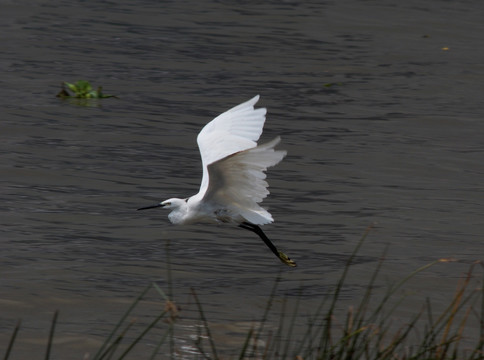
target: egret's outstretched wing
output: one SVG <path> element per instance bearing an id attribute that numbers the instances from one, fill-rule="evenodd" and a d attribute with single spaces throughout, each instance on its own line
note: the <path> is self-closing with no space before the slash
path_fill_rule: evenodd
<path id="1" fill-rule="evenodd" d="M 259 94 L 252 99 L 233 108 L 223 113 L 215 118 L 202 129 L 197 138 L 198 145 L 200 150 L 203 168 L 203 176 L 199 194 L 203 195 L 208 186 L 208 177 L 207 166 L 232 154 L 255 147 L 258 140 L 261 134 L 265 120 L 266 108 L 253 109 L 259 98 Z"/>
<path id="2" fill-rule="evenodd" d="M 279 137 L 267 143 L 231 155 L 208 165 L 209 184 L 203 198 L 203 203 L 210 203 L 228 210 L 230 215 L 234 217 L 240 214 L 243 218 L 251 223 L 260 225 L 272 222 L 273 218 L 269 212 L 258 205 L 270 192 L 267 190 L 268 184 L 265 180 L 266 176 L 265 172 L 268 167 L 273 166 L 280 162 L 286 154 L 286 151 L 280 150 L 275 150 L 274 147 L 280 142 L 280 138 Z"/>

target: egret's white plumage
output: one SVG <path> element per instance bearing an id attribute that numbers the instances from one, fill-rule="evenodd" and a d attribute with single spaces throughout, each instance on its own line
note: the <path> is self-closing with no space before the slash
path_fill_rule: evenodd
<path id="1" fill-rule="evenodd" d="M 267 168 L 276 165 L 285 157 L 286 151 L 273 149 L 280 141 L 279 137 L 265 144 L 257 145 L 257 141 L 262 133 L 266 112 L 265 108 L 253 109 L 259 99 L 258 95 L 250 100 L 232 108 L 213 119 L 202 129 L 197 138 L 198 145 L 200 150 L 203 169 L 202 181 L 199 192 L 187 199 L 171 198 L 156 205 L 143 208 L 163 207 L 172 210 L 168 216 L 170 221 L 175 224 L 187 224 L 199 222 L 233 222 L 258 234 L 277 256 L 285 263 L 292 266 L 296 264 L 284 254 L 278 251 L 258 226 L 273 222 L 272 215 L 258 204 L 270 193 L 267 189 L 268 184 L 265 180 Z"/>

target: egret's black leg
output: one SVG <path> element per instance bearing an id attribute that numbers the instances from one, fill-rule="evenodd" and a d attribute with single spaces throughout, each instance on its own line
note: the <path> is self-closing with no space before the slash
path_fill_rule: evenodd
<path id="1" fill-rule="evenodd" d="M 239 227 L 249 230 L 257 234 L 264 242 L 269 248 L 281 261 L 287 265 L 292 266 L 296 266 L 296 263 L 293 261 L 282 252 L 277 249 L 276 247 L 265 234 L 259 226 L 248 222 L 242 222 Z"/>
<path id="2" fill-rule="evenodd" d="M 240 227 L 251 231 L 255 233 L 260 237 L 273 253 L 277 256 L 279 256 L 279 252 L 275 246 L 265 234 L 259 226 L 251 223 L 246 222 L 242 222 L 239 226 Z"/>

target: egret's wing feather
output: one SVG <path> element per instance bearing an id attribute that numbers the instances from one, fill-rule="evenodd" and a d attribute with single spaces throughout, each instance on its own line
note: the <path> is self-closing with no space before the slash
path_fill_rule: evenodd
<path id="1" fill-rule="evenodd" d="M 265 172 L 268 167 L 273 166 L 280 162 L 286 154 L 286 151 L 273 149 L 279 143 L 280 139 L 279 137 L 270 142 L 256 147 L 233 154 L 208 165 L 209 183 L 203 198 L 204 202 L 213 204 L 218 207 L 226 209 L 233 215 L 240 215 L 248 221 L 254 224 L 264 224 L 274 221 L 269 212 L 258 205 L 270 192 L 267 190 L 268 184 L 265 180 L 266 176 Z"/>
<path id="2" fill-rule="evenodd" d="M 261 134 L 265 120 L 266 108 L 253 109 L 259 98 L 259 94 L 250 100 L 234 107 L 218 116 L 205 126 L 198 135 L 197 140 L 201 155 L 203 170 L 203 176 L 199 194 L 203 194 L 206 190 L 208 186 L 208 177 L 207 166 L 232 154 L 255 147 L 258 140 Z"/>

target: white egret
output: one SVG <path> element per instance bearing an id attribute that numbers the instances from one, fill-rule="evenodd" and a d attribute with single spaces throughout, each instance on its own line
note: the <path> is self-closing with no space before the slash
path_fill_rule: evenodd
<path id="1" fill-rule="evenodd" d="M 258 204 L 269 194 L 265 171 L 280 162 L 286 156 L 286 151 L 273 149 L 280 141 L 279 137 L 267 143 L 260 145 L 256 143 L 262 133 L 266 112 L 265 108 L 253 109 L 259 98 L 259 94 L 250 100 L 232 108 L 218 116 L 210 122 L 202 129 L 197 138 L 203 169 L 203 174 L 200 189 L 197 194 L 185 199 L 173 198 L 161 202 L 155 205 L 139 208 L 139 210 L 161 207 L 172 210 L 167 218 L 174 224 L 189 224 L 202 222 L 223 223 L 235 223 L 240 227 L 256 233 L 279 259 L 290 267 L 297 264 L 275 247 L 259 226 L 273 222 L 273 218 L 269 212 Z"/>

